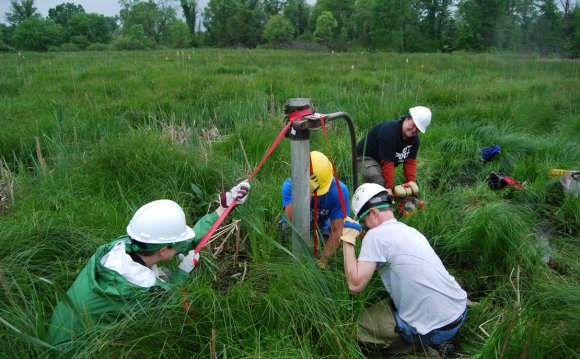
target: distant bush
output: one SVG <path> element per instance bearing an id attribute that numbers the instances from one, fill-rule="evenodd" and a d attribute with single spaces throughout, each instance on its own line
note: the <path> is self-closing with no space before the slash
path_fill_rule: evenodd
<path id="1" fill-rule="evenodd" d="M 107 44 L 99 43 L 95 43 L 90 45 L 85 49 L 88 51 L 106 51 L 110 49 L 110 46 Z"/>
<path id="2" fill-rule="evenodd" d="M 90 41 L 88 40 L 87 36 L 83 35 L 75 35 L 77 36 L 72 36 L 70 39 L 70 43 L 72 43 L 78 45 L 80 49 L 85 49 L 90 45 Z"/>
<path id="3" fill-rule="evenodd" d="M 0 52 L 11 52 L 15 50 L 14 48 L 0 41 Z"/>
<path id="4" fill-rule="evenodd" d="M 73 52 L 80 51 L 81 49 L 79 45 L 72 43 L 64 43 L 60 45 L 59 45 L 58 49 L 61 51 L 68 52 Z"/>
<path id="5" fill-rule="evenodd" d="M 114 40 L 111 45 L 114 50 L 139 50 L 152 49 L 156 47 L 153 41 L 148 38 L 137 39 L 132 37 L 121 36 Z"/>

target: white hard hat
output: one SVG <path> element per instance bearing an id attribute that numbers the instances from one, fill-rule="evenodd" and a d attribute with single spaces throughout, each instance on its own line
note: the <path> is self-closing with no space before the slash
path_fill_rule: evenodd
<path id="1" fill-rule="evenodd" d="M 431 121 L 431 117 L 432 117 L 430 109 L 426 107 L 422 106 L 417 106 L 409 109 L 409 113 L 414 121 L 416 127 L 423 133 L 425 133 L 426 129 L 429 125 Z"/>
<path id="2" fill-rule="evenodd" d="M 363 215 L 366 210 L 365 205 L 373 198 L 382 193 L 386 194 L 383 198 L 379 198 L 374 204 L 389 203 L 392 201 L 392 197 L 388 193 L 386 188 L 378 184 L 372 183 L 365 183 L 357 188 L 353 196 L 352 201 L 352 209 L 356 220 L 360 219 L 359 215 Z"/>
<path id="3" fill-rule="evenodd" d="M 127 227 L 127 234 L 133 239 L 142 243 L 161 244 L 170 244 L 185 241 L 191 239 L 195 236 L 193 229 L 187 226 L 184 211 L 178 204 L 170 200 L 159 200 L 148 203 L 137 210 Z"/>

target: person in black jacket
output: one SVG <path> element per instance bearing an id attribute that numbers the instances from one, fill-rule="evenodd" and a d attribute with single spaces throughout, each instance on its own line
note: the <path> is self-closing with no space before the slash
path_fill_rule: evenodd
<path id="1" fill-rule="evenodd" d="M 416 182 L 416 174 L 417 156 L 420 144 L 418 135 L 419 131 L 424 134 L 431 121 L 431 112 L 429 108 L 422 106 L 417 106 L 409 109 L 409 114 L 396 121 L 385 121 L 373 127 L 357 145 L 357 158 L 359 167 L 362 172 L 364 181 L 368 183 L 375 183 L 383 186 L 392 194 L 394 186 L 394 179 L 395 167 L 403 163 L 405 182 Z"/>

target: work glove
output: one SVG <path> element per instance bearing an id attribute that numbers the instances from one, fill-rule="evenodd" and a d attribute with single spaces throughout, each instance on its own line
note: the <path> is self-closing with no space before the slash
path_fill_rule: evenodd
<path id="1" fill-rule="evenodd" d="M 247 198 L 248 192 L 249 194 L 250 185 L 248 181 L 242 181 L 237 185 L 232 188 L 227 192 L 222 192 L 219 196 L 220 206 L 225 209 L 229 207 L 236 198 L 239 204 L 243 204 Z"/>
<path id="2" fill-rule="evenodd" d="M 360 233 L 361 233 L 362 229 L 361 225 L 350 217 L 346 217 L 342 235 L 341 238 L 342 241 L 350 243 L 354 245 L 356 244 L 356 240 Z"/>
<path id="3" fill-rule="evenodd" d="M 394 187 L 395 196 L 399 198 L 405 198 L 411 196 L 415 196 L 419 193 L 419 189 L 415 181 L 409 181 L 409 182 L 398 185 Z"/>
<path id="4" fill-rule="evenodd" d="M 316 174 L 314 173 L 312 173 L 310 177 L 310 193 L 313 194 L 320 186 L 320 182 Z"/>
<path id="5" fill-rule="evenodd" d="M 198 266 L 199 261 L 200 257 L 199 253 L 196 253 L 195 250 L 190 250 L 187 256 L 183 255 L 184 254 L 179 254 L 179 257 L 182 261 L 178 267 L 187 273 L 189 273 Z"/>

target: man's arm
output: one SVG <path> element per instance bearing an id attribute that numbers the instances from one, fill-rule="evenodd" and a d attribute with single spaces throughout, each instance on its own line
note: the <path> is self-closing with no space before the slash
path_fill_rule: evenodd
<path id="1" fill-rule="evenodd" d="M 290 221 L 292 221 L 292 204 L 290 203 L 284 207 L 284 211 L 286 218 Z"/>
<path id="2" fill-rule="evenodd" d="M 340 239 L 343 233 L 344 223 L 344 218 L 338 218 L 330 221 L 331 229 L 331 234 L 326 243 L 322 253 L 322 258 L 326 258 L 332 256 L 337 248 L 340 246 Z"/>
<path id="3" fill-rule="evenodd" d="M 345 242 L 343 244 L 344 272 L 348 284 L 349 292 L 353 294 L 358 294 L 364 289 L 370 280 L 376 268 L 376 263 L 374 262 L 357 261 L 355 253 L 355 248 L 353 244 Z"/>
<path id="4" fill-rule="evenodd" d="M 381 169 L 383 176 L 385 185 L 384 185 L 386 189 L 390 189 L 392 191 L 393 187 L 394 189 L 394 185 L 395 169 L 394 162 L 382 160 L 381 163 Z"/>
<path id="5" fill-rule="evenodd" d="M 404 161 L 403 166 L 404 174 L 405 178 L 405 182 L 409 182 L 411 181 L 416 182 L 416 170 L 417 160 L 412 158 L 408 158 Z"/>

